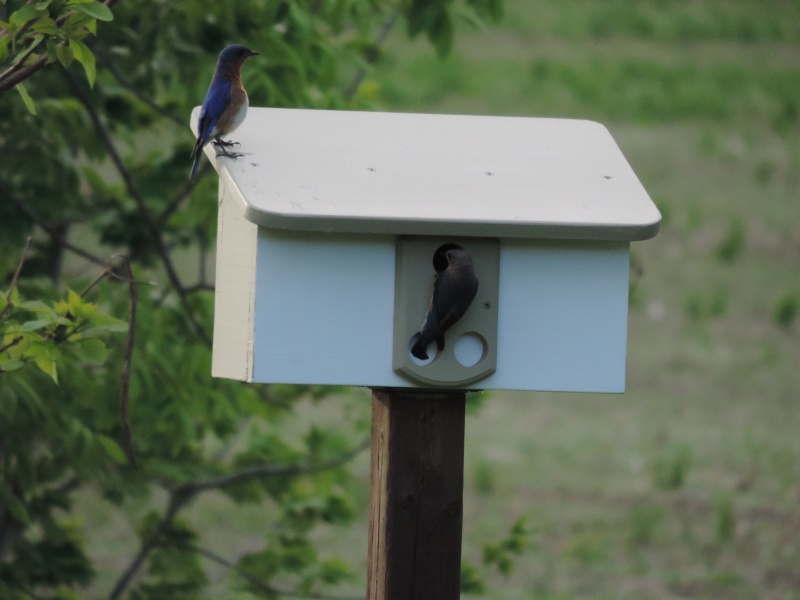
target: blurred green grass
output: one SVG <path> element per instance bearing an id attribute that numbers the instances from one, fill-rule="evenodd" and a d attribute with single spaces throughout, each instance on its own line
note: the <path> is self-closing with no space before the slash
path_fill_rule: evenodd
<path id="1" fill-rule="evenodd" d="M 397 34 L 362 93 L 392 110 L 452 113 L 584 118 L 602 121 L 611 131 L 665 218 L 656 239 L 634 244 L 627 391 L 623 396 L 527 393 L 490 393 L 467 425 L 464 557 L 480 563 L 482 544 L 500 538 L 521 514 L 533 528 L 531 545 L 511 576 L 491 576 L 488 599 L 650 598 L 800 598 L 800 343 L 797 310 L 800 286 L 800 3 L 773 1 L 506 1 L 506 16 L 500 26 L 480 31 L 462 26 L 452 54 L 442 62 L 431 56 L 423 40 L 408 48 Z"/>

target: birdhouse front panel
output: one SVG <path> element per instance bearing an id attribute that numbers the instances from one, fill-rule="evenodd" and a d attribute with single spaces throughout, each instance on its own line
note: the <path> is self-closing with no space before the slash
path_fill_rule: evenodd
<path id="1" fill-rule="evenodd" d="M 597 123 L 569 120 L 341 112 L 252 108 L 235 138 L 241 158 L 215 157 L 209 146 L 205 149 L 220 174 L 220 198 L 213 375 L 257 382 L 435 388 L 620 392 L 624 390 L 630 241 L 653 237 L 661 217 L 606 129 Z"/>

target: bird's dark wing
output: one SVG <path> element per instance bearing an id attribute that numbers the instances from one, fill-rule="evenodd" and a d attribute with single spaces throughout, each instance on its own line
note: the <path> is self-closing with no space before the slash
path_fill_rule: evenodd
<path id="1" fill-rule="evenodd" d="M 439 319 L 437 328 L 440 335 L 446 331 L 463 316 L 477 293 L 477 280 L 472 272 L 465 272 L 464 270 L 454 271 L 450 269 L 446 269 L 438 274 L 434 286 L 434 296 L 433 303 L 436 308 Z"/>
<path id="2" fill-rule="evenodd" d="M 426 360 L 428 357 L 426 350 L 429 344 L 439 335 L 438 330 L 438 320 L 435 308 L 431 303 L 424 322 L 419 334 L 419 337 L 410 351 L 413 355 L 422 360 Z"/>
<path id="3" fill-rule="evenodd" d="M 213 137 L 214 128 L 227 107 L 230 103 L 232 94 L 232 85 L 230 80 L 215 78 L 210 86 L 200 112 L 198 123 L 198 135 L 197 140 L 191 156 L 196 156 L 199 152 L 209 141 Z"/>

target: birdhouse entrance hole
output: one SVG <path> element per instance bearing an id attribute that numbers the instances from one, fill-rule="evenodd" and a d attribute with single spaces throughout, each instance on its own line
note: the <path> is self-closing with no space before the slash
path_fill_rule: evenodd
<path id="1" fill-rule="evenodd" d="M 497 331 L 497 311 L 499 287 L 499 240 L 492 238 L 443 238 L 431 236 L 404 236 L 397 239 L 396 251 L 393 368 L 399 374 L 417 383 L 454 388 L 464 386 L 489 376 L 496 371 Z M 436 278 L 442 276 L 449 266 L 448 252 L 453 250 L 464 251 L 470 256 L 479 283 L 477 293 L 462 316 L 444 333 L 444 347 L 440 352 L 435 341 L 429 344 L 426 359 L 413 356 L 412 349 L 418 340 L 430 307 Z"/>
<path id="2" fill-rule="evenodd" d="M 448 261 L 446 257 L 447 251 L 455 249 L 460 250 L 464 250 L 463 246 L 450 242 L 440 245 L 433 254 L 432 259 L 433 266 L 437 274 L 440 273 L 446 269 L 448 265 Z"/>

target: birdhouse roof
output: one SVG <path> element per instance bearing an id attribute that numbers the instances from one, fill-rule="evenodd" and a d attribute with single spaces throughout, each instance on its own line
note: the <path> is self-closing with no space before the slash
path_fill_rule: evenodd
<path id="1" fill-rule="evenodd" d="M 223 182 L 238 197 L 247 220 L 264 227 L 302 231 L 534 238 L 637 240 L 651 238 L 658 232 L 661 216 L 607 129 L 601 124 L 585 120 L 258 108 L 251 107 L 243 124 L 230 137 L 241 144 L 233 149 L 245 155 L 239 159 L 215 158 L 212 144 L 205 147 Z M 194 129 L 199 108 L 191 115 Z"/>

